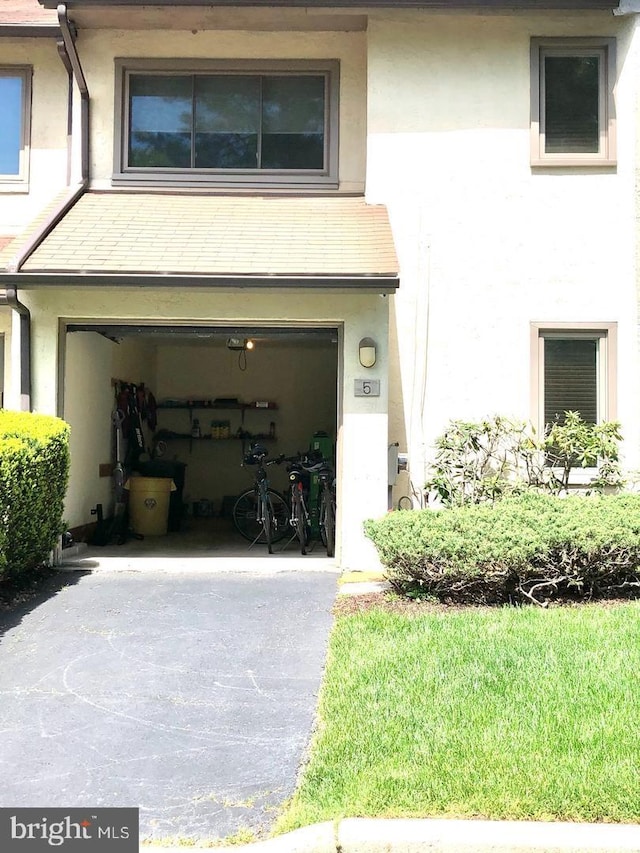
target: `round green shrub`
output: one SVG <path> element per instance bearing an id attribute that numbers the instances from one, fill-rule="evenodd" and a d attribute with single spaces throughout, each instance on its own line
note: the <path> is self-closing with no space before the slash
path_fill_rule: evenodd
<path id="1" fill-rule="evenodd" d="M 442 600 L 482 603 L 531 602 L 542 603 L 555 597 L 589 598 L 640 594 L 640 495 L 631 494 L 558 497 L 529 490 L 522 494 L 504 498 L 494 504 L 473 504 L 438 510 L 422 510 L 391 513 L 381 519 L 365 522 L 365 533 L 374 542 L 392 585 L 400 592 L 411 595 L 430 595 Z"/>
<path id="2" fill-rule="evenodd" d="M 69 461 L 69 426 L 61 419 L 44 415 L 0 410 L 0 577 L 13 575 L 35 567 L 45 562 L 63 528 L 64 499 L 68 483 Z"/>

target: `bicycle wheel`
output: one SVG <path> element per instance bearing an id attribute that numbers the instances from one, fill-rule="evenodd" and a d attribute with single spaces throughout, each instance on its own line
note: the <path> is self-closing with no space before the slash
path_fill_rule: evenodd
<path id="1" fill-rule="evenodd" d="M 266 490 L 264 494 L 261 493 L 259 497 L 260 507 L 260 518 L 262 522 L 263 537 L 268 549 L 269 554 L 273 553 L 271 533 L 272 527 L 272 505 L 267 493 Z"/>
<path id="2" fill-rule="evenodd" d="M 273 490 L 269 490 L 267 496 L 268 504 L 270 508 L 271 524 L 271 541 L 276 542 L 282 539 L 286 536 L 289 529 L 289 509 L 286 500 L 277 492 Z"/>
<path id="3" fill-rule="evenodd" d="M 254 490 L 250 489 L 239 496 L 232 510 L 232 516 L 235 527 L 243 537 L 253 543 L 266 544 L 266 540 L 261 516 L 258 496 Z M 270 518 L 270 538 L 273 543 L 282 538 L 286 533 L 286 521 L 288 517 L 288 509 L 285 501 L 277 492 L 269 490 L 267 494 L 267 504 L 271 507 Z"/>
<path id="4" fill-rule="evenodd" d="M 294 487 L 294 492 L 292 498 L 292 516 L 293 526 L 300 545 L 301 554 L 306 556 L 306 548 L 310 539 L 310 529 L 307 520 L 307 515 L 302 495 L 300 491 Z"/>
<path id="5" fill-rule="evenodd" d="M 321 520 L 321 537 L 326 549 L 328 557 L 334 557 L 335 553 L 335 507 L 332 496 L 325 491 L 322 495 Z"/>

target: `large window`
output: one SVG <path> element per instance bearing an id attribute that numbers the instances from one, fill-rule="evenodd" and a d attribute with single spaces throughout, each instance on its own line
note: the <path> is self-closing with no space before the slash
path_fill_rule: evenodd
<path id="1" fill-rule="evenodd" d="M 566 411 L 577 411 L 587 423 L 597 423 L 615 418 L 616 382 L 615 368 L 616 338 L 616 324 L 604 324 L 596 326 L 589 324 L 552 324 L 548 325 L 532 324 L 532 366 L 533 370 L 532 397 L 534 420 L 541 431 L 552 422 L 562 422 Z"/>
<path id="2" fill-rule="evenodd" d="M 532 165 L 615 165 L 615 106 L 613 96 L 615 76 L 615 39 L 575 39 L 567 41 L 533 39 L 531 51 L 532 80 L 531 89 L 531 102 Z"/>
<path id="3" fill-rule="evenodd" d="M 253 184 L 324 183 L 337 181 L 337 63 L 274 63 L 210 64 L 199 67 L 157 67 L 141 61 L 119 65 L 119 80 L 121 124 L 118 131 L 115 179 L 177 183 L 238 183 Z"/>
<path id="4" fill-rule="evenodd" d="M 19 185 L 25 184 L 28 178 L 28 165 L 31 69 L 23 67 L 0 67 L 0 184 Z"/>

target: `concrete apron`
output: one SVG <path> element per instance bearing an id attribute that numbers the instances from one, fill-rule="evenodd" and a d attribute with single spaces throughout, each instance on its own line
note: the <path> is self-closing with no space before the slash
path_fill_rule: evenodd
<path id="1" fill-rule="evenodd" d="M 274 553 L 269 555 L 264 545 L 251 545 L 245 540 L 221 542 L 195 548 L 189 543 L 168 537 L 151 537 L 141 541 L 130 540 L 121 545 L 110 545 L 102 547 L 88 546 L 83 542 L 57 552 L 54 568 L 70 571 L 124 571 L 133 572 L 156 571 L 171 573 L 249 572 L 272 573 L 300 571 L 340 572 L 336 559 L 327 557 L 321 542 L 313 541 L 303 557 L 294 542 L 278 542 L 273 545 Z"/>
<path id="2" fill-rule="evenodd" d="M 438 819 L 379 819 L 351 818 L 336 822 L 320 823 L 261 842 L 233 847 L 233 851 L 244 851 L 256 853 L 426 853 L 431 850 L 440 853 L 620 853 L 640 850 L 640 825 L 596 824 Z M 183 853 L 184 848 L 164 848 L 161 853 Z M 148 853 L 156 848 L 152 845 L 144 845 L 140 850 Z"/>

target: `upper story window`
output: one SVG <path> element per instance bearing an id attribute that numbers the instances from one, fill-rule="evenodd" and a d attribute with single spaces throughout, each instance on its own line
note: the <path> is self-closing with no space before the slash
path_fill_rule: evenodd
<path id="1" fill-rule="evenodd" d="M 185 63 L 118 60 L 117 65 L 117 109 L 115 182 L 266 186 L 307 186 L 315 184 L 337 188 L 338 84 L 337 62 L 303 62 Z"/>
<path id="2" fill-rule="evenodd" d="M 614 85 L 616 71 L 615 58 L 615 38 L 595 39 L 531 39 L 531 111 L 532 165 L 543 166 L 559 166 L 616 165 Z"/>
<path id="3" fill-rule="evenodd" d="M 0 66 L 0 125 L 2 129 L 0 133 L 0 189 L 24 189 L 28 179 L 30 119 L 31 89 L 31 68 L 16 66 L 4 67 Z"/>

